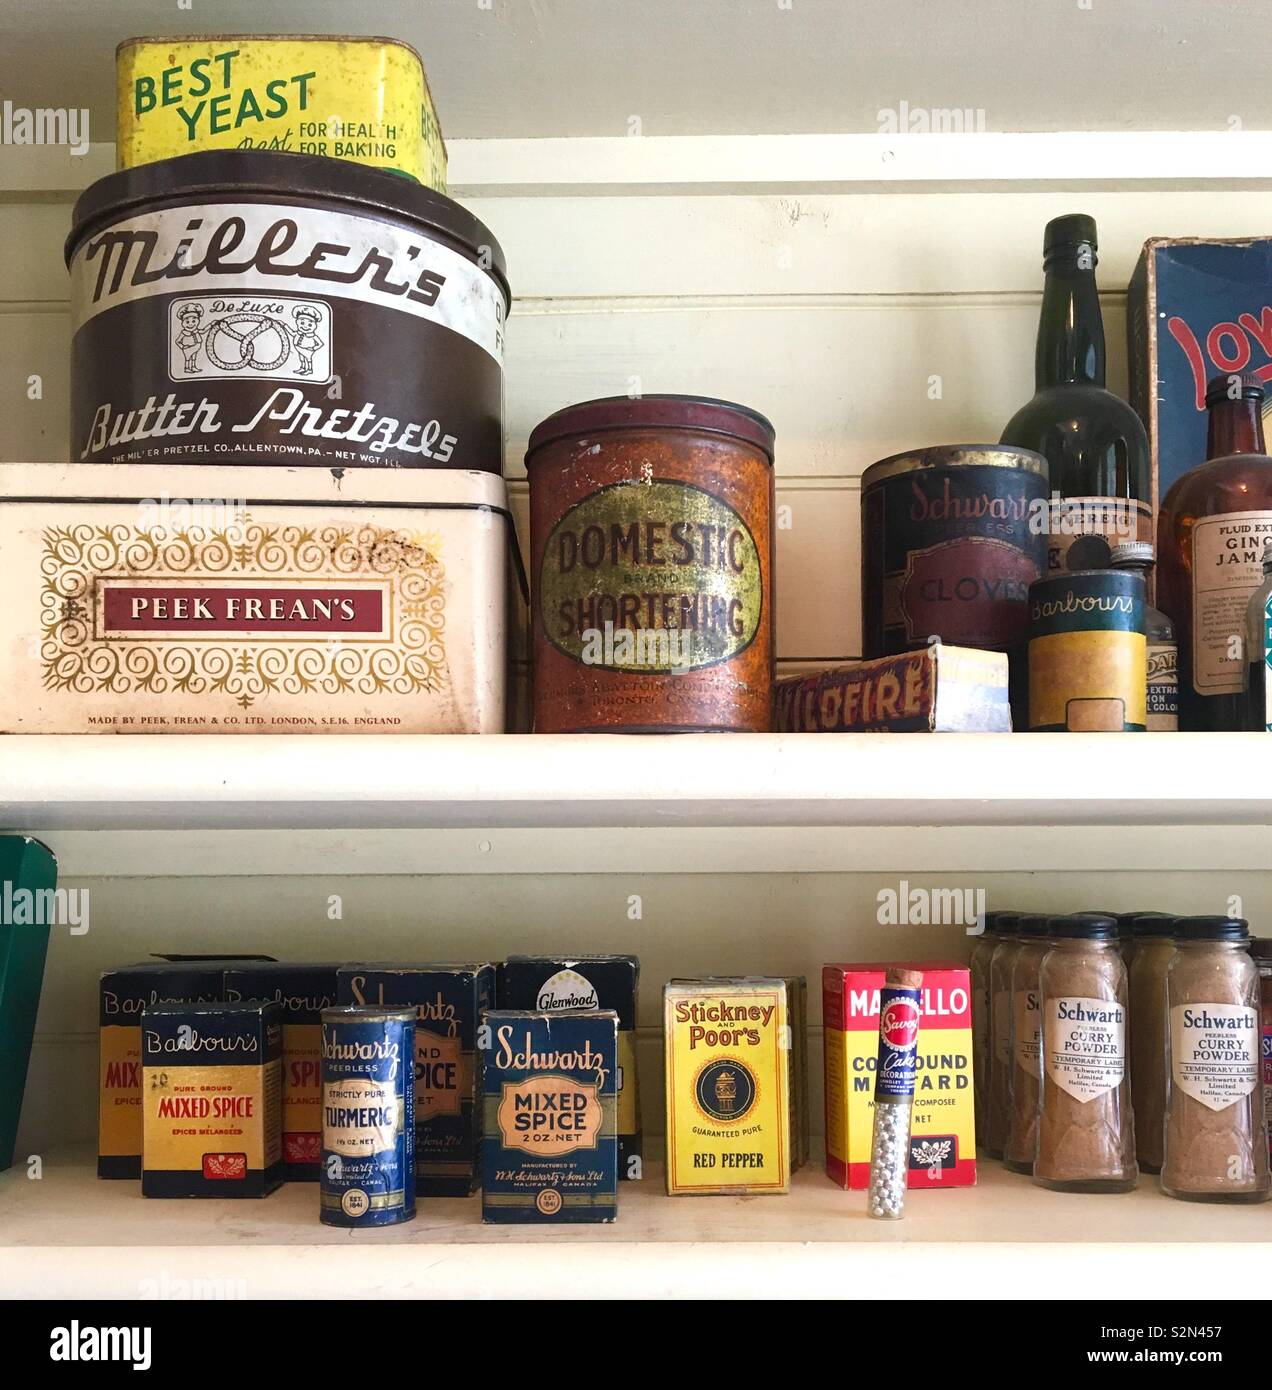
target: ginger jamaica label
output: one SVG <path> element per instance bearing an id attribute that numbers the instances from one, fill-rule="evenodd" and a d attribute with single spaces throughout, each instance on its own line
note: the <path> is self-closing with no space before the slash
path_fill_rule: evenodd
<path id="1" fill-rule="evenodd" d="M 755 639 L 763 616 L 763 579 L 759 550 L 751 531 L 737 511 L 715 494 L 679 480 L 655 479 L 605 485 L 568 509 L 550 532 L 542 558 L 537 592 L 543 631 L 557 651 L 583 665 L 623 672 L 671 674 L 723 664 L 745 651 Z"/>

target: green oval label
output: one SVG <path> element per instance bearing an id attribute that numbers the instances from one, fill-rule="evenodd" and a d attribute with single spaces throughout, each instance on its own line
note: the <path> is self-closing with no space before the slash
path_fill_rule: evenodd
<path id="1" fill-rule="evenodd" d="M 763 583 L 756 541 L 741 516 L 719 497 L 685 482 L 656 479 L 608 485 L 587 496 L 565 513 L 552 530 L 542 558 L 537 589 L 540 618 L 547 637 L 561 653 L 583 664 L 622 672 L 673 673 L 703 668 L 734 658 L 753 642 L 762 615 Z"/>

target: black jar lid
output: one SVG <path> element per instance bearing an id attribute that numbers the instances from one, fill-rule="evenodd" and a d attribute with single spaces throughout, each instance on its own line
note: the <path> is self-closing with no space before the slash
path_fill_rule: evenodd
<path id="1" fill-rule="evenodd" d="M 1018 910 L 989 910 L 984 913 L 984 928 L 985 934 L 996 935 L 1009 935 L 1014 931 L 1017 919 L 1022 915 Z"/>
<path id="2" fill-rule="evenodd" d="M 1249 937 L 1249 925 L 1247 919 L 1229 917 L 1221 915 L 1193 915 L 1176 918 L 1176 937 L 1184 941 L 1247 941 Z"/>
<path id="3" fill-rule="evenodd" d="M 1120 914 L 1120 924 L 1124 923 L 1129 929 L 1131 936 L 1136 939 L 1154 937 L 1174 937 L 1176 918 L 1175 914 L 1149 910 Z"/>
<path id="4" fill-rule="evenodd" d="M 1027 938 L 1049 937 L 1051 917 L 1047 914 L 1026 912 L 1018 914 L 1018 919 L 1015 929 L 1017 935 Z"/>
<path id="5" fill-rule="evenodd" d="M 1258 960 L 1272 962 L 1272 938 L 1250 938 L 1249 944 L 1251 955 Z"/>
<path id="6" fill-rule="evenodd" d="M 637 397 L 617 396 L 584 401 L 562 408 L 536 425 L 529 438 L 526 456 L 527 466 L 538 449 L 560 438 L 588 437 L 600 432 L 636 429 L 665 429 L 718 434 L 752 445 L 763 453 L 771 465 L 774 457 L 775 431 L 770 421 L 757 411 L 743 405 L 715 398 L 670 394 L 650 394 Z"/>
<path id="7" fill-rule="evenodd" d="M 1119 924 L 1116 914 L 1100 912 L 1077 912 L 1055 915 L 1049 919 L 1051 936 L 1058 938 L 1115 941 L 1119 938 Z"/>

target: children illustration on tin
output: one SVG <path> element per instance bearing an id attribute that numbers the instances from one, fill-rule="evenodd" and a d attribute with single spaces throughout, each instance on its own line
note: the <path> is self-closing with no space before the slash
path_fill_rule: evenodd
<path id="1" fill-rule="evenodd" d="M 175 340 L 176 346 L 182 351 L 185 361 L 186 373 L 195 374 L 202 372 L 196 359 L 206 331 L 201 325 L 203 310 L 199 304 L 185 304 L 178 309 L 177 315 L 181 328 Z"/>
<path id="2" fill-rule="evenodd" d="M 300 358 L 300 364 L 296 375 L 304 376 L 313 375 L 313 354 L 323 346 L 323 341 L 315 331 L 320 318 L 319 312 L 312 305 L 300 305 L 292 312 L 295 320 L 294 345 Z"/>

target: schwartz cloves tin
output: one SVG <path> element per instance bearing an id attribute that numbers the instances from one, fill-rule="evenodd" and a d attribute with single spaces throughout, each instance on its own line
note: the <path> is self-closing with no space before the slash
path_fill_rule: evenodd
<path id="1" fill-rule="evenodd" d="M 323 1224 L 346 1227 L 369 1227 L 403 1223 L 415 1216 L 414 1109 L 415 1010 L 335 1006 L 322 1010 L 321 1023 L 323 1128 L 320 1187 L 320 1217 Z"/>
<path id="2" fill-rule="evenodd" d="M 201 35 L 127 39 L 116 50 L 118 168 L 125 169 L 204 149 L 264 149 L 345 159 L 403 174 L 443 193 L 446 187 L 446 150 L 419 53 L 401 41 L 365 36 L 273 35 Z"/>
<path id="3" fill-rule="evenodd" d="M 1144 623 L 1145 583 L 1140 573 L 1099 569 L 1064 573 L 1037 580 L 1030 588 L 1029 691 L 1029 727 L 1033 730 L 1066 731 L 1144 731 L 1147 717 L 1147 649 Z"/>
<path id="4" fill-rule="evenodd" d="M 510 300 L 502 252 L 490 232 L 456 202 L 407 180 L 344 161 L 258 150 L 213 150 L 113 173 L 91 185 L 77 202 L 65 253 L 72 280 L 72 459 L 96 463 L 172 462 L 502 471 L 503 328 Z"/>
<path id="5" fill-rule="evenodd" d="M 1028 587 L 1045 568 L 1048 477 L 1046 459 L 1032 451 L 1005 446 L 959 445 L 925 448 L 893 456 L 867 467 L 862 477 L 862 575 L 864 656 L 869 659 L 923 647 L 933 635 L 950 644 L 999 650 L 1015 648 L 1028 635 Z"/>
<path id="6" fill-rule="evenodd" d="M 747 407 L 710 399 L 662 395 L 590 401 L 558 411 L 533 430 L 526 458 L 530 486 L 535 662 L 535 726 L 538 732 L 765 731 L 769 728 L 773 659 L 773 426 Z"/>

